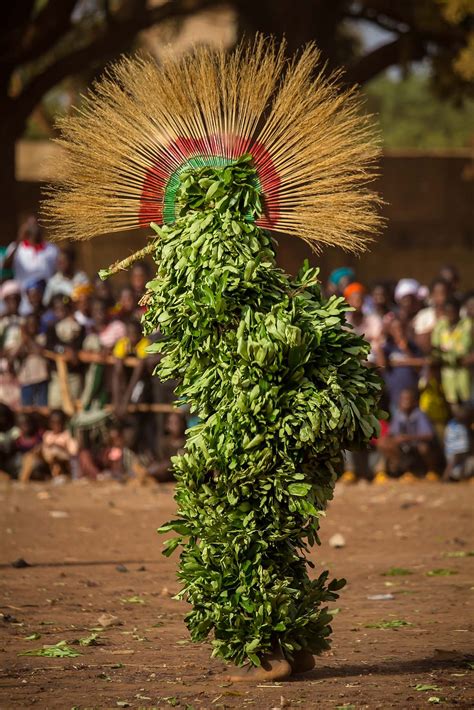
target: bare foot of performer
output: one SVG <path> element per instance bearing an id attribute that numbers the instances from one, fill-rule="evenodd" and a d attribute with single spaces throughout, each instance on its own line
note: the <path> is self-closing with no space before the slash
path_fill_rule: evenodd
<path id="1" fill-rule="evenodd" d="M 223 678 L 231 682 L 258 682 L 279 681 L 286 680 L 292 673 L 292 667 L 283 654 L 281 650 L 277 650 L 269 654 L 264 655 L 261 660 L 261 665 L 258 667 L 251 665 L 246 665 L 240 668 L 237 668 Z"/>

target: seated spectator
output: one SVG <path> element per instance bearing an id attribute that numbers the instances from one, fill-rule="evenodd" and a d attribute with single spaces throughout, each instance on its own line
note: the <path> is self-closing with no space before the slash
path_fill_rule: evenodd
<path id="1" fill-rule="evenodd" d="M 473 350 L 473 325 L 470 318 L 460 318 L 460 304 L 455 298 L 449 298 L 445 305 L 445 316 L 438 321 L 432 333 L 432 353 L 435 360 L 441 366 L 441 381 L 446 399 L 450 404 L 467 403 L 471 396 L 471 372 L 466 359 Z"/>
<path id="2" fill-rule="evenodd" d="M 364 303 L 365 287 L 361 284 L 357 282 L 353 282 L 344 289 L 344 297 L 354 310 L 346 313 L 346 322 L 351 325 L 355 333 L 366 338 L 373 348 L 380 344 L 382 334 L 382 318 L 378 315 L 374 313 L 364 313 L 363 307 Z"/>
<path id="3" fill-rule="evenodd" d="M 38 452 L 42 439 L 42 433 L 35 415 L 31 414 L 19 414 L 16 418 L 16 425 L 11 426 L 6 439 L 0 433 L 0 451 L 3 469 L 11 478 L 15 478 L 19 477 L 26 455 L 32 452 Z"/>
<path id="4" fill-rule="evenodd" d="M 113 373 L 112 385 L 113 405 L 119 416 L 124 414 L 129 403 L 137 403 L 147 398 L 150 394 L 149 389 L 145 387 L 145 383 L 150 377 L 154 365 L 146 350 L 151 341 L 142 335 L 142 329 L 140 323 L 135 320 L 131 320 L 127 322 L 127 335 L 117 341 L 113 350 L 115 362 Z M 133 357 L 137 360 L 132 368 L 126 366 L 124 362 L 127 357 Z"/>
<path id="5" fill-rule="evenodd" d="M 384 344 L 376 349 L 376 362 L 383 369 L 382 374 L 388 392 L 391 409 L 393 411 L 400 398 L 401 392 L 407 389 L 414 390 L 418 389 L 419 368 L 426 363 L 419 348 L 408 336 L 408 327 L 406 322 L 398 318 L 393 318 L 386 327 L 387 336 Z"/>
<path id="6" fill-rule="evenodd" d="M 48 403 L 48 383 L 49 377 L 48 364 L 42 353 L 45 346 L 46 337 L 39 332 L 39 320 L 36 314 L 31 314 L 26 317 L 21 330 L 21 339 L 18 345 L 11 350 L 10 357 L 15 362 L 18 381 L 21 389 L 21 405 L 26 406 L 33 406 L 46 407 Z"/>
<path id="7" fill-rule="evenodd" d="M 74 287 L 71 296 L 71 300 L 75 309 L 74 316 L 77 321 L 85 330 L 88 334 L 93 328 L 94 322 L 91 313 L 93 287 L 89 284 L 81 284 Z"/>
<path id="8" fill-rule="evenodd" d="M 13 410 L 6 404 L 0 401 L 0 473 L 2 477 L 8 476 L 12 475 L 11 465 L 11 461 L 15 448 L 15 442 L 21 432 L 15 422 L 15 416 Z"/>
<path id="9" fill-rule="evenodd" d="M 474 472 L 474 465 L 472 444 L 470 440 L 469 423 L 469 415 L 468 408 L 454 403 L 451 407 L 451 417 L 446 426 L 444 436 L 444 450 L 446 462 L 446 467 L 443 476 L 445 480 L 454 480 L 458 481 L 470 477 Z"/>
<path id="10" fill-rule="evenodd" d="M 126 444 L 124 434 L 124 425 L 120 423 L 113 423 L 108 426 L 106 440 L 102 446 L 95 450 L 84 447 L 79 453 L 79 464 L 81 475 L 92 480 L 102 480 L 111 478 L 123 482 L 137 475 L 143 477 L 143 471 L 134 452 Z"/>
<path id="11" fill-rule="evenodd" d="M 43 234 L 35 216 L 29 216 L 20 227 L 17 240 L 9 245 L 5 260 L 5 268 L 12 268 L 15 280 L 19 282 L 23 296 L 20 308 L 20 314 L 28 311 L 28 304 L 24 290 L 27 281 L 32 278 L 48 280 L 55 274 L 58 250 L 56 246 L 44 240 Z"/>
<path id="12" fill-rule="evenodd" d="M 85 273 L 76 269 L 76 253 L 73 245 L 63 245 L 58 253 L 56 263 L 56 273 L 48 280 L 43 298 L 43 304 L 48 307 L 53 296 L 58 295 L 66 296 L 70 298 L 75 287 L 80 285 L 89 284 L 89 279 Z"/>
<path id="13" fill-rule="evenodd" d="M 46 349 L 59 356 L 54 362 L 52 368 L 48 394 L 48 405 L 52 408 L 62 407 L 71 413 L 74 409 L 73 402 L 79 398 L 82 386 L 82 366 L 78 358 L 78 353 L 81 349 L 85 334 L 85 330 L 75 319 L 72 313 L 71 301 L 63 295 L 59 300 L 55 300 L 55 312 L 56 322 L 48 328 L 46 335 Z"/>
<path id="14" fill-rule="evenodd" d="M 161 460 L 157 463 L 153 464 L 148 467 L 148 475 L 153 477 L 157 482 L 165 482 L 174 480 L 172 461 L 172 457 L 183 453 L 186 439 L 185 435 L 186 427 L 186 420 L 183 414 L 176 412 L 172 412 L 167 415 L 164 428 L 165 434 L 160 447 L 161 451 Z"/>
<path id="15" fill-rule="evenodd" d="M 41 464 L 45 464 L 49 475 L 54 479 L 70 474 L 75 477 L 77 473 L 78 442 L 66 428 L 66 415 L 62 410 L 56 409 L 50 412 L 47 430 L 43 433 L 42 442 L 37 449 L 31 451 L 24 457 L 19 479 L 23 482 L 29 481 L 33 473 Z"/>
<path id="16" fill-rule="evenodd" d="M 399 476 L 404 473 L 431 474 L 435 471 L 439 454 L 436 448 L 435 432 L 428 418 L 417 406 L 416 390 L 410 389 L 403 389 L 400 394 L 398 406 L 390 423 L 389 435 L 379 440 L 378 446 L 385 458 L 388 473 L 393 476 Z"/>
<path id="17" fill-rule="evenodd" d="M 439 319 L 443 318 L 445 314 L 445 307 L 449 294 L 449 287 L 442 279 L 438 278 L 433 281 L 430 288 L 430 292 L 429 305 L 418 312 L 413 320 L 413 328 L 416 342 L 420 349 L 425 353 L 429 353 L 431 349 L 431 336 L 435 326 Z"/>

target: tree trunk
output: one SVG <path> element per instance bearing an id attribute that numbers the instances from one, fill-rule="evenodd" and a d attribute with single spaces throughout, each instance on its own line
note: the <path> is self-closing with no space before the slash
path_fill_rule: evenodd
<path id="1" fill-rule="evenodd" d="M 315 41 L 322 54 L 323 61 L 328 61 L 329 67 L 334 67 L 342 63 L 345 58 L 341 54 L 341 47 L 344 43 L 338 42 L 338 30 L 345 8 L 346 0 L 315 0 L 311 2 L 296 2 L 292 0 L 237 0 L 236 4 L 239 14 L 239 33 L 250 37 L 256 32 L 261 32 L 267 36 L 272 35 L 279 40 L 285 38 L 290 55 L 310 41 Z"/>
<path id="2" fill-rule="evenodd" d="M 0 244 L 4 245 L 8 244 L 16 238 L 18 211 L 18 194 L 15 173 L 15 145 L 17 136 L 17 132 L 5 127 L 0 144 L 0 189 L 1 203 L 3 208 L 0 212 Z"/>

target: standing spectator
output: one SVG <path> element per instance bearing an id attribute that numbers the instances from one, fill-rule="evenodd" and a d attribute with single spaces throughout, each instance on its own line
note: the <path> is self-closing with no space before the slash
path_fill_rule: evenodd
<path id="1" fill-rule="evenodd" d="M 93 287 L 89 284 L 84 284 L 86 283 L 75 286 L 71 295 L 71 300 L 75 307 L 74 316 L 78 323 L 84 327 L 87 333 L 92 331 L 94 324 L 91 314 Z"/>
<path id="2" fill-rule="evenodd" d="M 113 310 L 113 316 L 125 322 L 130 320 L 134 320 L 141 315 L 139 311 L 138 300 L 136 293 L 131 286 L 126 286 L 121 289 L 118 303 L 116 305 Z"/>
<path id="3" fill-rule="evenodd" d="M 444 474 L 444 480 L 461 480 L 469 475 L 473 472 L 468 470 L 469 464 L 469 455 L 471 452 L 470 439 L 468 425 L 468 415 L 467 408 L 459 405 L 451 405 L 451 417 L 446 426 L 444 437 L 444 448 L 446 463 L 446 468 Z M 471 461 L 471 470 L 472 468 L 472 459 Z"/>
<path id="4" fill-rule="evenodd" d="M 465 363 L 473 349 L 473 325 L 470 318 L 460 318 L 460 303 L 454 298 L 450 298 L 445 305 L 445 317 L 439 320 L 434 329 L 432 337 L 433 356 L 440 365 L 442 386 L 447 401 L 451 404 L 466 403 L 470 400 L 471 392 L 471 373 L 469 367 Z"/>
<path id="5" fill-rule="evenodd" d="M 365 312 L 377 315 L 382 319 L 392 310 L 392 305 L 390 295 L 390 291 L 386 283 L 375 283 L 372 288 L 369 297 L 365 299 L 364 306 L 364 310 Z"/>
<path id="6" fill-rule="evenodd" d="M 21 325 L 23 320 L 19 313 L 21 294 L 19 283 L 13 280 L 5 281 L 0 290 L 1 301 L 4 305 L 4 313 L 0 320 L 0 401 L 14 409 L 18 406 L 20 397 L 20 389 L 11 358 L 11 352 L 19 345 L 21 338 Z"/>
<path id="7" fill-rule="evenodd" d="M 420 310 L 413 319 L 413 327 L 417 344 L 423 352 L 429 353 L 431 348 L 431 336 L 436 324 L 445 314 L 445 305 L 449 295 L 449 288 L 447 283 L 439 277 L 432 282 L 430 289 L 430 305 Z"/>
<path id="8" fill-rule="evenodd" d="M 57 255 L 56 266 L 57 272 L 48 280 L 43 299 L 43 303 L 46 307 L 49 306 L 51 300 L 54 295 L 63 295 L 70 298 L 75 287 L 80 285 L 89 284 L 89 280 L 87 276 L 84 272 L 76 270 L 76 253 L 73 245 L 63 245 Z"/>
<path id="9" fill-rule="evenodd" d="M 46 281 L 43 279 L 37 279 L 35 276 L 26 280 L 25 284 L 26 304 L 24 308 L 24 314 L 27 315 L 33 313 L 37 315 L 40 320 L 46 310 L 43 305 L 43 297 L 46 286 Z"/>
<path id="10" fill-rule="evenodd" d="M 449 296 L 460 300 L 462 299 L 462 295 L 459 289 L 460 285 L 460 279 L 459 270 L 455 266 L 446 264 L 440 268 L 439 274 L 439 278 L 443 280 L 447 284 L 449 291 Z"/>
<path id="11" fill-rule="evenodd" d="M 353 282 L 346 287 L 343 296 L 354 310 L 346 313 L 346 322 L 351 325 L 356 334 L 366 338 L 373 349 L 380 343 L 382 335 L 382 318 L 378 315 L 374 313 L 364 313 L 363 307 L 364 303 L 365 287 L 361 284 L 357 282 Z"/>
<path id="12" fill-rule="evenodd" d="M 339 267 L 331 272 L 328 281 L 326 291 L 328 297 L 334 294 L 341 296 L 343 293 L 345 288 L 355 280 L 355 271 L 350 267 Z"/>
<path id="13" fill-rule="evenodd" d="M 412 333 L 412 321 L 419 310 L 421 305 L 420 297 L 424 294 L 422 288 L 417 280 L 409 278 L 403 278 L 398 281 L 394 296 L 396 304 L 398 308 L 398 317 L 408 328 L 411 335 Z"/>
<path id="14" fill-rule="evenodd" d="M 136 299 L 138 304 L 145 293 L 147 283 L 150 279 L 151 273 L 147 262 L 140 261 L 133 264 L 130 274 L 130 284 L 135 294 Z M 144 307 L 139 306 L 140 311 L 144 311 Z"/>
<path id="15" fill-rule="evenodd" d="M 409 336 L 407 322 L 395 317 L 387 326 L 387 337 L 383 347 L 377 348 L 376 357 L 377 364 L 384 370 L 382 374 L 385 381 L 389 397 L 391 411 L 393 411 L 400 399 L 403 390 L 417 390 L 418 386 L 419 370 L 426 362 L 420 350 L 414 341 Z"/>
<path id="16" fill-rule="evenodd" d="M 33 277 L 47 281 L 55 273 L 58 250 L 56 246 L 44 240 L 43 234 L 35 216 L 29 216 L 20 228 L 17 240 L 9 245 L 5 261 L 5 267 L 13 269 L 14 277 L 20 284 L 23 295 L 20 312 L 28 311 L 28 303 L 24 291 L 27 280 Z"/>
<path id="17" fill-rule="evenodd" d="M 48 403 L 48 364 L 42 353 L 46 340 L 45 335 L 39 333 L 39 321 L 37 315 L 31 314 L 26 317 L 22 326 L 20 343 L 11 353 L 11 358 L 16 361 L 18 382 L 21 388 L 21 405 L 26 406 L 37 406 L 46 407 Z"/>
<path id="18" fill-rule="evenodd" d="M 108 303 L 100 298 L 95 298 L 92 303 L 91 310 L 93 325 L 92 331 L 98 338 L 100 350 L 109 355 L 118 341 L 127 336 L 127 329 L 125 323 L 119 319 L 111 317 L 109 313 Z"/>
<path id="19" fill-rule="evenodd" d="M 124 415 L 128 403 L 137 403 L 147 397 L 145 382 L 151 373 L 147 366 L 149 357 L 147 351 L 150 340 L 142 335 L 142 331 L 140 323 L 134 319 L 127 323 L 127 335 L 116 342 L 113 352 L 115 361 L 112 384 L 113 404 L 119 415 Z M 126 366 L 124 361 L 128 357 L 133 357 L 137 360 L 132 368 Z"/>
<path id="20" fill-rule="evenodd" d="M 13 272 L 12 268 L 7 268 L 5 263 L 6 261 L 8 247 L 6 246 L 0 245 L 0 283 L 1 285 L 4 281 L 13 279 Z M 2 314 L 2 309 L 0 303 L 0 317 Z"/>
<path id="21" fill-rule="evenodd" d="M 89 364 L 85 374 L 83 391 L 81 397 L 83 409 L 90 409 L 102 406 L 110 399 L 111 383 L 110 371 L 104 366 L 103 356 L 109 355 L 117 342 L 126 336 L 126 325 L 121 321 L 117 319 L 110 320 L 108 302 L 96 297 L 92 302 L 91 309 L 92 326 L 83 343 L 83 351 L 88 354 Z"/>
<path id="22" fill-rule="evenodd" d="M 67 297 L 61 296 L 55 303 L 55 312 L 56 322 L 48 328 L 46 335 L 46 348 L 59 356 L 53 368 L 49 385 L 48 400 L 48 405 L 52 408 L 62 407 L 72 411 L 71 403 L 79 398 L 82 386 L 82 366 L 78 358 L 78 353 L 81 349 L 85 334 L 85 330 L 75 319 L 72 313 L 71 302 Z"/>
<path id="23" fill-rule="evenodd" d="M 19 283 L 13 279 L 5 282 L 0 288 L 0 296 L 4 306 L 4 313 L 0 320 L 0 357 L 5 356 L 10 349 L 18 344 L 20 339 L 21 327 L 23 320 L 19 313 L 19 309 L 21 298 L 21 289 Z"/>

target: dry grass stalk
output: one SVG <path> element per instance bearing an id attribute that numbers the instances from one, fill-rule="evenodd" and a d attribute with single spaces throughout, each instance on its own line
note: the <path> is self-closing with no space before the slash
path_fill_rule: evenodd
<path id="1" fill-rule="evenodd" d="M 49 189 L 42 213 L 55 236 L 82 239 L 109 232 L 129 230 L 144 226 L 142 205 L 159 208 L 164 181 L 190 157 L 189 147 L 184 146 L 183 139 L 191 139 L 203 154 L 224 156 L 230 160 L 246 152 L 266 150 L 257 167 L 266 180 L 264 198 L 266 213 L 260 222 L 265 228 L 299 236 L 316 248 L 326 244 L 357 252 L 363 250 L 382 224 L 378 211 L 380 200 L 367 184 L 375 177 L 375 162 L 380 152 L 372 119 L 362 113 L 360 101 L 354 89 L 341 90 L 338 73 L 328 78 L 319 65 L 319 51 L 311 44 L 298 56 L 288 62 L 284 48 L 259 35 L 252 44 L 240 44 L 233 53 L 203 47 L 180 59 L 166 58 L 159 67 L 149 58 L 122 58 L 96 83 L 75 114 L 62 120 L 60 144 L 65 148 L 65 158 L 57 168 L 57 183 Z M 155 194 L 144 194 L 144 185 L 149 177 Z"/>

